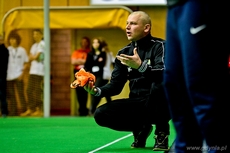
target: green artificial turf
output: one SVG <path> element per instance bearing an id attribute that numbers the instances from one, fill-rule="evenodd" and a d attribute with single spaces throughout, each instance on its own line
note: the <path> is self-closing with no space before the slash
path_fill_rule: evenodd
<path id="1" fill-rule="evenodd" d="M 131 149 L 130 146 L 133 141 L 133 137 L 130 132 L 121 132 L 98 126 L 94 121 L 93 117 L 56 117 L 40 118 L 24 117 L 26 118 L 18 117 L 9 117 L 5 118 L 0 118 L 0 153 L 95 153 L 162 153 L 164 152 L 152 151 L 152 149 L 154 142 L 153 136 L 154 136 L 153 131 L 147 141 L 146 148 L 138 149 Z M 169 138 L 170 145 L 174 140 L 175 136 L 175 132 L 173 127 L 171 125 L 171 134 Z"/>

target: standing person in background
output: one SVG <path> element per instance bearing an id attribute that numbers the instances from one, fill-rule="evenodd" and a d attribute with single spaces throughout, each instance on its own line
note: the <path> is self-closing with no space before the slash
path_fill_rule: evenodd
<path id="1" fill-rule="evenodd" d="M 102 43 L 104 47 L 103 46 L 102 51 L 106 52 L 106 61 L 105 65 L 103 69 L 103 78 L 104 80 L 108 80 L 107 82 L 110 80 L 112 72 L 113 67 L 114 69 L 114 65 L 115 57 L 114 58 L 113 53 L 109 50 L 109 46 L 108 46 L 107 42 L 103 41 Z M 107 99 L 107 102 L 110 102 L 111 100 L 111 98 Z"/>
<path id="2" fill-rule="evenodd" d="M 167 25 L 165 66 L 164 81 L 165 89 L 172 117 L 176 132 L 175 150 L 172 152 L 181 153 L 186 153 L 191 151 L 198 152 L 207 151 L 210 153 L 225 152 L 230 153 L 229 134 L 229 120 L 230 84 L 228 68 L 228 61 L 230 50 L 228 45 L 229 41 L 228 37 L 230 32 L 229 17 L 229 5 L 222 1 L 210 0 L 203 1 L 199 0 L 168 0 Z M 203 148 L 203 142 L 208 146 Z"/>
<path id="3" fill-rule="evenodd" d="M 170 133 L 169 120 L 171 120 L 164 92 L 162 82 L 163 82 L 164 60 L 165 42 L 163 39 L 154 37 L 151 34 L 151 19 L 148 14 L 142 11 L 135 11 L 130 14 L 126 23 L 126 33 L 127 37 L 131 42 L 119 51 L 116 57 L 114 68 L 112 72 L 112 76 L 108 84 L 100 87 L 96 86 L 92 81 L 83 87 L 88 92 L 96 97 L 114 96 L 119 94 L 122 90 L 127 81 L 129 81 L 129 86 L 130 90 L 129 97 L 127 98 L 113 100 L 98 107 L 94 113 L 94 119 L 98 125 L 119 131 L 128 131 L 133 132 L 134 141 L 131 145 L 132 148 L 143 148 L 146 146 L 146 142 L 153 129 L 152 124 L 156 124 L 155 135 L 155 143 L 153 147 L 154 151 L 160 150 L 161 151 L 168 150 L 168 137 Z"/>
<path id="4" fill-rule="evenodd" d="M 25 94 L 24 89 L 24 80 L 23 80 L 25 73 L 24 69 L 25 70 L 27 66 L 28 60 L 28 56 L 26 50 L 22 47 L 20 46 L 21 38 L 18 33 L 14 32 L 12 32 L 8 37 L 8 41 L 9 45 L 8 47 L 9 53 L 9 57 L 7 75 L 7 97 L 9 108 L 9 115 L 14 116 L 18 115 L 17 98 L 17 93 L 18 93 L 21 106 L 21 108 L 19 112 L 25 112 L 27 109 Z"/>
<path id="5" fill-rule="evenodd" d="M 86 71 L 93 73 L 96 78 L 96 80 L 95 85 L 99 87 L 100 87 L 108 83 L 109 79 L 106 79 L 106 81 L 103 77 L 104 73 L 104 69 L 106 62 L 107 59 L 106 58 L 107 56 L 105 51 L 102 50 L 107 48 L 105 47 L 108 47 L 106 42 L 105 41 L 102 37 L 96 37 L 98 38 L 94 38 L 92 44 L 92 49 L 90 53 L 88 55 L 85 66 Z M 99 97 L 91 96 L 91 106 L 90 113 L 93 115 L 97 107 L 101 100 L 101 97 Z M 110 96 L 106 96 L 107 103 L 111 101 L 111 97 Z"/>
<path id="6" fill-rule="evenodd" d="M 8 106 L 6 98 L 6 82 L 7 82 L 6 80 L 7 74 L 8 60 L 9 54 L 8 50 L 4 44 L 4 40 L 3 36 L 0 35 L 0 101 L 1 113 L 2 117 L 6 117 L 7 116 L 9 112 L 8 111 Z"/>
<path id="7" fill-rule="evenodd" d="M 28 87 L 27 91 L 28 101 L 28 107 L 27 111 L 19 115 L 22 116 L 43 116 L 42 105 L 43 107 L 43 85 L 44 69 L 44 65 L 43 61 L 44 59 L 45 43 L 43 39 L 43 32 L 39 29 L 37 29 L 33 31 L 33 37 L 35 42 L 32 46 L 30 50 L 29 61 L 31 62 L 29 74 Z"/>
<path id="8" fill-rule="evenodd" d="M 73 52 L 71 58 L 71 63 L 74 67 L 73 74 L 74 72 L 74 76 L 76 72 L 77 72 L 82 68 L 83 68 L 86 61 L 87 55 L 90 51 L 90 39 L 87 37 L 83 37 L 81 40 L 81 44 L 80 42 L 81 47 Z M 85 116 L 89 115 L 89 111 L 87 107 L 88 93 L 82 88 L 76 88 L 76 94 L 79 106 L 78 112 L 79 110 L 79 116 Z"/>

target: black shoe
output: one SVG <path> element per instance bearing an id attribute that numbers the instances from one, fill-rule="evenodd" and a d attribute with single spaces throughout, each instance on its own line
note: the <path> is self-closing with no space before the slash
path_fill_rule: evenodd
<path id="1" fill-rule="evenodd" d="M 131 144 L 131 148 L 144 148 L 146 144 L 146 141 L 149 136 L 151 133 L 153 129 L 152 125 L 151 125 L 147 127 L 144 127 L 142 131 L 138 132 L 133 132 L 134 140 L 135 141 Z"/>
<path id="2" fill-rule="evenodd" d="M 153 148 L 154 151 L 168 151 L 169 150 L 168 143 L 168 135 L 167 135 L 163 132 L 159 132 L 159 134 L 155 136 L 155 144 Z"/>
<path id="3" fill-rule="evenodd" d="M 139 142 L 137 138 L 131 145 L 131 148 L 145 148 L 145 146 L 146 142 Z"/>

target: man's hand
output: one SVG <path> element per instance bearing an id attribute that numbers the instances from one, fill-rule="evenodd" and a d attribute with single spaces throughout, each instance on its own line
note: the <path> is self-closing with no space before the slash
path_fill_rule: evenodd
<path id="1" fill-rule="evenodd" d="M 89 81 L 84 87 L 85 90 L 92 95 L 94 95 L 98 92 L 96 87 L 94 86 L 94 82 L 93 81 Z"/>
<path id="2" fill-rule="evenodd" d="M 121 54 L 116 56 L 118 60 L 120 60 L 122 64 L 123 64 L 132 68 L 137 69 L 139 68 L 142 62 L 137 52 L 137 48 L 134 48 L 133 52 L 134 54 L 133 56 L 125 55 L 126 54 Z"/>

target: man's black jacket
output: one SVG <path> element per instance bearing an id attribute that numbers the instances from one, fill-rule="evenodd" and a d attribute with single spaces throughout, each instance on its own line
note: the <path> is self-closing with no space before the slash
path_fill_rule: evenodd
<path id="1" fill-rule="evenodd" d="M 133 55 L 133 51 L 136 45 L 137 46 L 138 54 L 142 60 L 142 64 L 139 69 L 134 69 L 124 65 L 117 59 L 115 59 L 115 64 L 110 83 L 100 88 L 102 97 L 107 96 L 111 96 L 118 95 L 122 90 L 126 82 L 129 81 L 130 94 L 129 95 L 130 98 L 140 97 L 148 95 L 150 93 L 150 89 L 156 88 L 151 86 L 153 84 L 157 86 L 162 83 L 163 78 L 164 62 L 165 42 L 163 39 L 152 37 L 150 34 L 136 42 L 132 42 L 123 48 L 118 52 L 118 55 L 122 54 Z"/>

